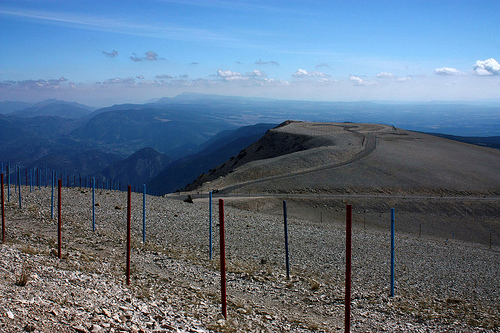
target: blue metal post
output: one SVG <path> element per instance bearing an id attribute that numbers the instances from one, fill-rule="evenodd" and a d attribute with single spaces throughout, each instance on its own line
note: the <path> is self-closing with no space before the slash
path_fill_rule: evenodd
<path id="1" fill-rule="evenodd" d="M 95 231 L 95 177 L 93 177 L 92 180 L 92 216 L 92 230 Z"/>
<path id="2" fill-rule="evenodd" d="M 52 183 L 51 196 L 51 219 L 54 219 L 54 189 L 55 175 L 55 171 L 52 171 L 52 178 L 51 185 Z"/>
<path id="3" fill-rule="evenodd" d="M 147 242 L 146 241 L 146 184 L 143 184 L 143 243 Z"/>
<path id="4" fill-rule="evenodd" d="M 30 194 L 32 191 L 33 175 L 33 169 L 30 169 L 29 177 L 30 176 L 29 182 Z"/>
<path id="5" fill-rule="evenodd" d="M 10 202 L 10 174 L 11 170 L 10 166 L 10 162 L 9 161 L 7 168 L 7 176 L 8 184 L 7 197 L 7 201 Z"/>
<path id="6" fill-rule="evenodd" d="M 290 275 L 289 256 L 288 237 L 287 217 L 287 210 L 286 201 L 283 201 L 283 205 L 284 223 L 285 245 L 286 263 L 286 275 L 288 281 L 290 279 Z"/>
<path id="7" fill-rule="evenodd" d="M 21 170 L 19 166 L 18 173 L 18 185 L 19 201 L 19 208 L 22 209 L 22 203 L 21 186 Z"/>
<path id="8" fill-rule="evenodd" d="M 209 259 L 211 260 L 213 259 L 212 240 L 212 191 L 210 191 L 209 194 Z"/>
<path id="9" fill-rule="evenodd" d="M 394 258 L 395 238 L 395 209 L 391 207 L 391 289 L 390 296 L 393 297 L 394 295 L 394 271 L 395 273 L 394 266 Z"/>

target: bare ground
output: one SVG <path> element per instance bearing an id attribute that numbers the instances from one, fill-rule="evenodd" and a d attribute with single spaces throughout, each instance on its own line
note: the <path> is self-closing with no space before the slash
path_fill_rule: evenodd
<path id="1" fill-rule="evenodd" d="M 142 195 L 133 194 L 133 221 L 132 283 L 130 287 L 124 286 L 125 220 L 126 194 L 118 192 L 97 192 L 97 232 L 91 230 L 91 193 L 87 190 L 63 189 L 63 260 L 52 255 L 56 245 L 56 221 L 50 218 L 50 191 L 43 188 L 29 194 L 25 192 L 23 210 L 19 209 L 15 200 L 7 204 L 7 243 L 1 246 L 1 278 L 0 329 L 7 332 L 16 332 L 27 328 L 45 332 L 84 332 L 155 331 L 159 332 L 258 331 L 334 332 L 343 330 L 344 310 L 344 273 L 345 239 L 342 206 L 326 202 L 316 209 L 316 216 L 303 217 L 300 200 L 289 202 L 290 222 L 291 280 L 285 278 L 282 216 L 261 212 L 278 208 L 266 200 L 251 202 L 226 199 L 226 237 L 228 264 L 228 321 L 220 319 L 217 208 L 214 202 L 214 260 L 208 260 L 208 208 L 206 200 L 197 200 L 192 204 L 166 198 L 147 197 L 147 244 L 141 243 Z M 491 249 L 483 244 L 398 232 L 396 240 L 396 297 L 389 297 L 389 234 L 387 229 L 370 222 L 362 224 L 356 207 L 353 234 L 353 276 L 352 331 L 463 332 L 498 332 L 500 328 L 500 286 L 497 278 L 500 273 L 500 249 L 496 243 Z M 24 267 L 30 267 L 27 286 L 16 286 Z M 385 210 L 379 214 L 386 221 L 389 213 Z"/>

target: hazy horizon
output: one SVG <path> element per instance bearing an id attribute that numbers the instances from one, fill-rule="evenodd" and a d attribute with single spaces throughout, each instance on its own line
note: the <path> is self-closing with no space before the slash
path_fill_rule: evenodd
<path id="1" fill-rule="evenodd" d="M 242 96 L 222 94 L 210 94 L 186 91 L 172 96 L 163 96 L 154 98 L 150 98 L 146 100 L 128 101 L 123 101 L 122 103 L 102 104 L 86 104 L 85 99 L 81 100 L 71 100 L 64 97 L 60 98 L 48 97 L 50 98 L 35 100 L 18 100 L 4 99 L 0 100 L 0 103 L 19 103 L 17 102 L 33 105 L 50 101 L 58 102 L 77 103 L 88 107 L 97 109 L 109 107 L 115 105 L 132 104 L 143 105 L 141 104 L 155 103 L 164 98 L 169 98 L 174 99 L 177 97 L 193 94 L 204 96 L 217 98 L 217 97 L 240 98 L 259 99 L 280 102 L 300 102 L 339 103 L 358 103 L 396 105 L 454 105 L 464 105 L 494 107 L 500 107 L 500 99 L 466 100 L 452 100 L 448 101 L 440 100 L 435 100 L 419 101 L 415 100 L 411 101 L 393 100 L 366 100 L 344 101 L 315 100 L 307 99 L 295 99 L 291 98 L 283 99 L 269 97 L 249 96 Z"/>

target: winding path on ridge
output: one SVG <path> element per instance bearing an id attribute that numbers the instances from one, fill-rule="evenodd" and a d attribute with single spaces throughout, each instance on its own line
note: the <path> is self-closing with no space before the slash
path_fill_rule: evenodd
<path id="1" fill-rule="evenodd" d="M 376 149 L 376 135 L 370 134 L 365 135 L 353 130 L 347 126 L 343 128 L 350 132 L 363 136 L 366 143 L 365 148 L 350 159 L 342 162 L 336 163 L 328 164 L 291 173 L 280 175 L 272 176 L 240 183 L 229 186 L 219 189 L 219 194 L 228 194 L 233 191 L 249 185 L 253 185 L 267 182 L 272 181 L 276 181 L 296 176 L 300 176 L 324 170 L 331 169 L 350 164 L 355 162 L 367 156 L 371 153 Z"/>

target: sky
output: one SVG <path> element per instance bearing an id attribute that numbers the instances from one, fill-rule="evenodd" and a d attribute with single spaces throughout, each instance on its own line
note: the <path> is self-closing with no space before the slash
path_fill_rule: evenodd
<path id="1" fill-rule="evenodd" d="M 380 0 L 365 1 L 333 0 L 282 1 L 178 0 L 109 1 L 105 0 L 0 0 L 0 100 L 35 102 L 50 98 L 74 101 L 93 106 L 105 106 L 124 103 L 143 103 L 156 98 L 171 97 L 184 92 L 300 100 L 347 101 L 500 101 L 500 1 Z"/>

